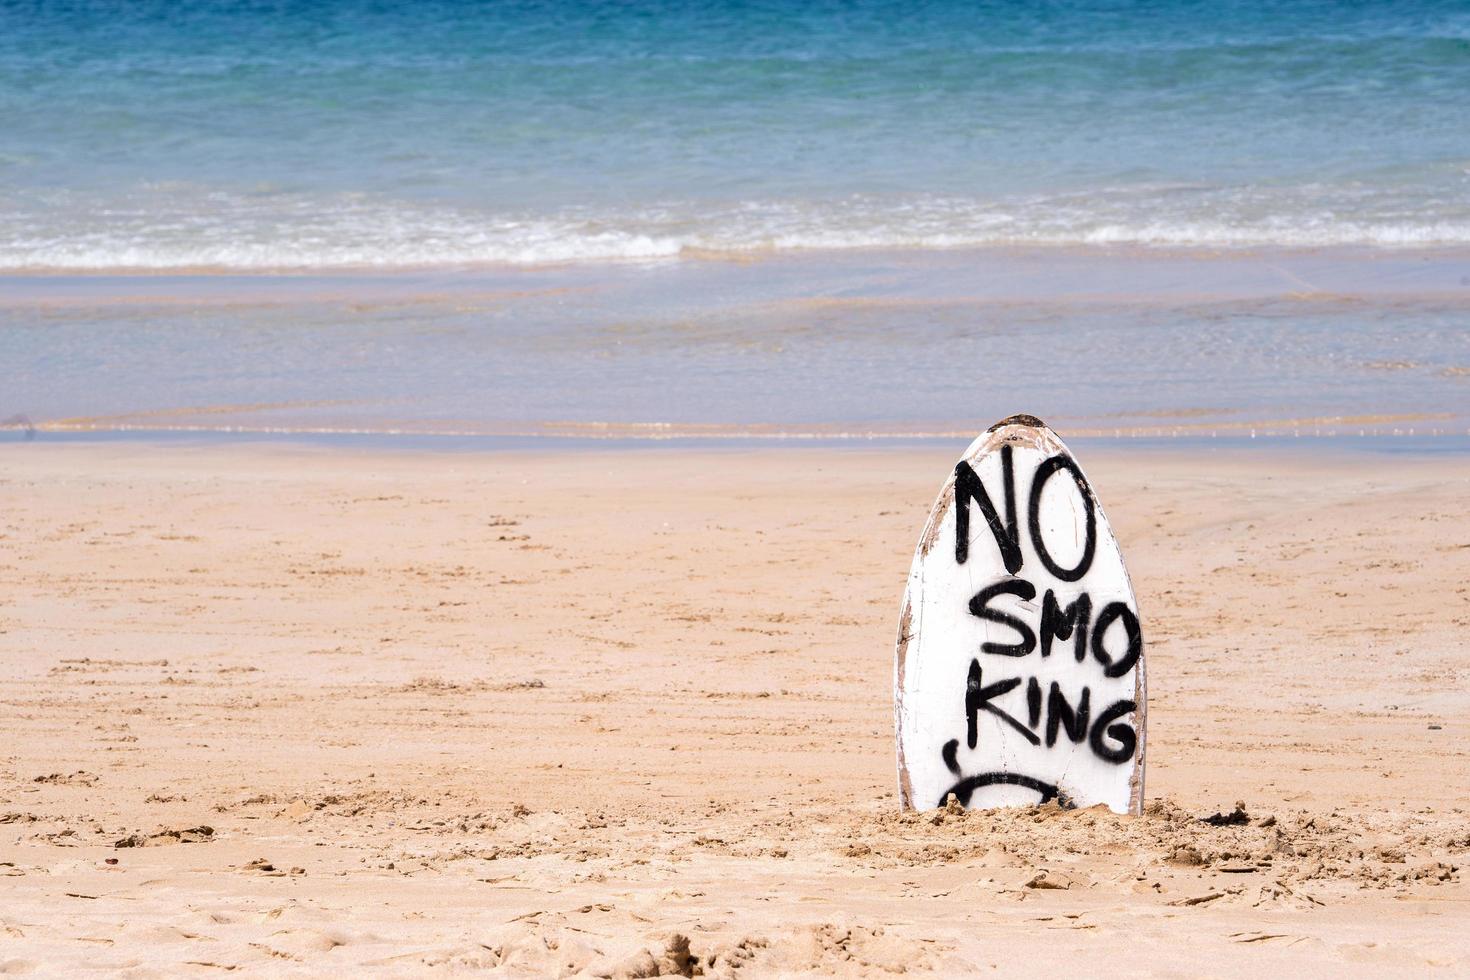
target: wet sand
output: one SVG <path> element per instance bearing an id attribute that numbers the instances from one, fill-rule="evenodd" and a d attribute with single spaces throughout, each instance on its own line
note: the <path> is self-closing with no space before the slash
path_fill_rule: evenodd
<path id="1" fill-rule="evenodd" d="M 1146 815 L 1048 809 L 902 815 L 895 800 L 890 664 L 898 607 L 913 545 L 955 450 L 373 454 L 298 447 L 0 446 L 0 877 L 0 972 L 173 974 L 498 971 L 505 975 L 773 975 L 1057 971 L 1242 976 L 1270 971 L 1411 976 L 1470 969 L 1466 626 L 1470 626 L 1470 463 L 1463 457 L 1080 451 L 1128 559 L 1144 620 L 1151 696 Z"/>
<path id="2" fill-rule="evenodd" d="M 763 252 L 758 258 L 298 274 L 14 275 L 0 292 L 0 358 L 11 370 L 0 399 L 0 425 L 20 418 L 51 434 L 252 433 L 442 437 L 709 438 L 956 437 L 1024 408 L 1068 436 L 1470 435 L 1470 336 L 1463 328 L 1470 306 L 1466 250 L 1068 248 Z"/>

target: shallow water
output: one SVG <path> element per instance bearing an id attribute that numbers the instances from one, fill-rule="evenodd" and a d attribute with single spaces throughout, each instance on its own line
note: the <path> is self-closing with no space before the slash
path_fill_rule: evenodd
<path id="1" fill-rule="evenodd" d="M 837 253 L 757 263 L 696 262 L 391 276 L 17 278 L 0 304 L 0 356 L 9 368 L 0 417 L 21 413 L 52 428 L 304 431 L 596 438 L 791 438 L 961 436 L 1015 411 L 1040 415 L 1068 434 L 1227 437 L 1258 435 L 1465 434 L 1470 427 L 1470 298 L 1462 261 L 1441 256 L 1258 253 L 1225 258 L 1150 253 Z"/>

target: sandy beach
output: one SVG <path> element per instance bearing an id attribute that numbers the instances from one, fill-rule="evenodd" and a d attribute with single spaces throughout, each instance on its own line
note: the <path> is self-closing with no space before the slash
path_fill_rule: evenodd
<path id="1" fill-rule="evenodd" d="M 509 976 L 713 976 L 943 974 L 1058 970 L 1171 976 L 1420 975 L 1470 971 L 1466 626 L 1470 626 L 1469 466 L 1463 457 L 1078 449 L 1125 551 L 1144 619 L 1150 683 L 1147 812 L 1139 818 L 1048 808 L 901 815 L 896 801 L 891 664 L 898 605 L 915 539 L 956 449 L 472 453 L 360 452 L 300 447 L 33 444 L 0 451 L 0 877 L 0 973 L 210 975 L 239 968 L 281 974 L 485 972 Z"/>

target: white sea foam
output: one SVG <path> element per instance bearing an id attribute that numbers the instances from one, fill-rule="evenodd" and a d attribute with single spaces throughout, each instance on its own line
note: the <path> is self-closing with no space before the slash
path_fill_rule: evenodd
<path id="1" fill-rule="evenodd" d="M 224 269 L 228 270 L 394 268 L 488 264 L 527 265 L 673 258 L 703 254 L 859 249 L 1125 245 L 1194 248 L 1369 246 L 1387 248 L 1470 245 L 1470 201 L 1448 197 L 1409 206 L 1391 196 L 1339 188 L 1239 189 L 1131 186 L 1088 193 L 990 201 L 948 197 L 847 197 L 836 200 L 717 203 L 686 201 L 626 210 L 567 209 L 549 214 L 499 214 L 342 195 L 327 198 L 203 193 L 170 185 L 116 207 L 88 200 L 0 201 L 0 270 Z"/>

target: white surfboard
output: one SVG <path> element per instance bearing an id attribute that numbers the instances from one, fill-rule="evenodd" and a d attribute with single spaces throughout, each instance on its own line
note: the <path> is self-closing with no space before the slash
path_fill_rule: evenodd
<path id="1" fill-rule="evenodd" d="M 940 491 L 914 556 L 902 609 L 894 667 L 900 801 L 905 810 L 940 807 L 952 793 L 965 807 L 1031 805 L 1054 800 L 1066 808 L 1104 804 L 1118 813 L 1142 812 L 1146 705 L 1145 665 L 1137 605 L 1118 544 L 1089 483 L 1061 439 L 1037 418 L 1018 414 L 996 424 L 969 447 Z"/>

